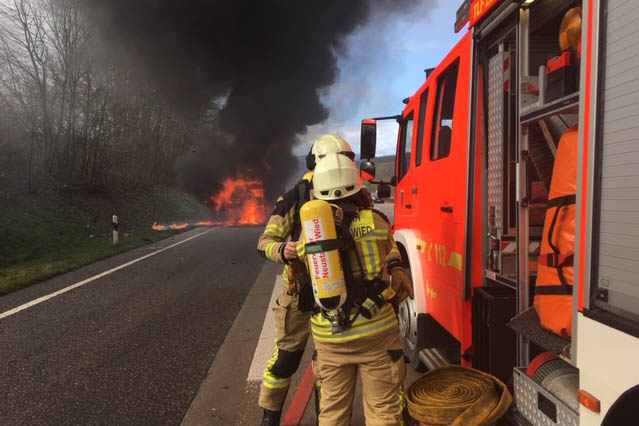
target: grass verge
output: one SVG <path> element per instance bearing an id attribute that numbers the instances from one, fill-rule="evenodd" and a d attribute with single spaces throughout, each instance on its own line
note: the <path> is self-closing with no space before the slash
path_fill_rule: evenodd
<path id="1" fill-rule="evenodd" d="M 110 256 L 174 235 L 180 231 L 154 231 L 150 228 L 154 220 L 171 219 L 185 220 L 206 219 L 208 215 L 207 209 L 180 192 L 162 191 L 114 198 L 110 198 L 102 194 L 24 195 L 0 203 L 0 295 L 5 294 Z M 110 220 L 112 212 L 121 216 L 119 245 L 113 246 Z"/>

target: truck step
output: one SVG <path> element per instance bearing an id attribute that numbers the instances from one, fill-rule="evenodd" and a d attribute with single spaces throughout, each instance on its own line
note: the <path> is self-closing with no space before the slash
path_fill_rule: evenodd
<path id="1" fill-rule="evenodd" d="M 447 359 L 445 351 L 435 348 L 431 349 L 424 349 L 420 351 L 419 356 L 420 361 L 430 370 L 447 365 L 452 364 Z"/>

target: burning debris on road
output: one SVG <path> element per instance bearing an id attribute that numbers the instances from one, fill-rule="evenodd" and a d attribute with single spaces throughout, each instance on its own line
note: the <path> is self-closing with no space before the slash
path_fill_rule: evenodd
<path id="1" fill-rule="evenodd" d="M 267 215 L 267 209 L 264 198 L 264 190 L 262 184 L 259 180 L 242 175 L 234 178 L 226 178 L 222 184 L 222 190 L 215 195 L 210 197 L 210 202 L 213 206 L 214 214 L 217 220 L 223 224 L 228 225 L 260 225 L 266 223 Z"/>
<path id="2" fill-rule="evenodd" d="M 233 177 L 228 177 L 222 184 L 222 190 L 210 197 L 205 202 L 211 209 L 214 220 L 191 223 L 178 223 L 162 225 L 156 221 L 153 225 L 153 230 L 184 229 L 189 227 L 212 226 L 239 226 L 262 225 L 266 223 L 268 210 L 264 198 L 264 191 L 261 181 L 243 174 Z"/>
<path id="3" fill-rule="evenodd" d="M 176 230 L 186 229 L 190 227 L 205 227 L 218 226 L 222 224 L 217 224 L 211 221 L 202 221 L 191 223 L 176 223 L 164 225 L 160 224 L 156 220 L 152 226 L 152 229 L 158 231 L 163 231 L 171 229 Z"/>

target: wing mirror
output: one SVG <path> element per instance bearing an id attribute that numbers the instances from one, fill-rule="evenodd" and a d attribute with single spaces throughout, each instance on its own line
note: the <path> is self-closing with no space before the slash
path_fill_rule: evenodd
<path id="1" fill-rule="evenodd" d="M 364 159 L 370 160 L 375 158 L 376 146 L 376 120 L 372 119 L 364 119 L 361 124 L 360 147 L 360 157 Z"/>

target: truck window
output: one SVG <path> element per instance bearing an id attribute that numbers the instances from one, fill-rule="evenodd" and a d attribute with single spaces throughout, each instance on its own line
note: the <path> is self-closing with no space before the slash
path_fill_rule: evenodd
<path id="1" fill-rule="evenodd" d="M 431 139 L 430 156 L 431 161 L 438 160 L 449 156 L 450 152 L 452 136 L 453 116 L 457 81 L 459 66 L 459 58 L 438 78 L 438 84 Z"/>
<path id="2" fill-rule="evenodd" d="M 413 125 L 414 123 L 412 111 L 402 123 L 400 133 L 399 161 L 398 174 L 398 183 L 404 177 L 410 168 L 410 161 L 412 146 Z"/>
<path id="3" fill-rule="evenodd" d="M 429 90 L 427 88 L 422 94 L 420 98 L 419 120 L 415 154 L 415 166 L 421 165 L 422 161 L 422 157 L 424 133 L 426 113 L 428 98 L 428 94 Z"/>

